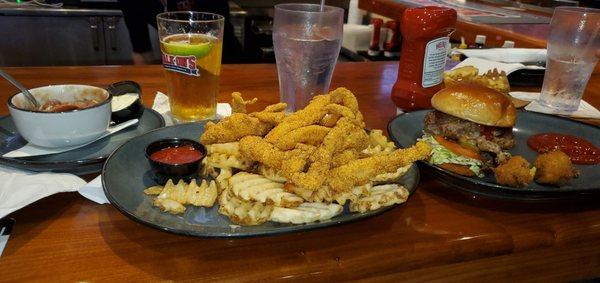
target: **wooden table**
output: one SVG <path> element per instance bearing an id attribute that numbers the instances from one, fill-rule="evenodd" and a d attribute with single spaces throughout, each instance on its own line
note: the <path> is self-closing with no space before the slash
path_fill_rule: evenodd
<path id="1" fill-rule="evenodd" d="M 494 201 L 461 195 L 423 173 L 418 190 L 408 202 L 381 215 L 354 223 L 313 231 L 266 237 L 239 239 L 209 239 L 186 237 L 159 231 L 134 222 L 109 205 L 95 204 L 76 193 L 64 193 L 45 198 L 11 215 L 17 222 L 0 262 L 0 281 L 106 281 L 181 280 L 249 281 L 262 280 L 339 280 L 360 279 L 372 281 L 427 280 L 451 281 L 518 280 L 553 281 L 600 276 L 600 211 L 598 205 L 569 203 L 541 205 Z M 28 87 L 65 83 L 80 83 L 104 86 L 119 80 L 134 80 L 142 84 L 145 103 L 150 104 L 156 91 L 166 91 L 161 66 L 111 66 L 104 67 L 8 68 L 8 72 Z M 397 63 L 372 63 L 341 63 L 336 68 L 332 87 L 345 86 L 356 93 L 368 127 L 384 129 L 396 111 L 388 96 L 397 72 Z M 259 97 L 261 106 L 279 101 L 275 65 L 225 65 L 222 72 L 220 101 L 228 101 L 231 91 L 242 91 L 246 97 Z M 594 75 L 585 98 L 596 106 L 600 106 L 600 76 Z M 16 91 L 4 81 L 0 81 L 0 98 L 4 100 Z M 6 106 L 1 104 L 0 113 L 6 113 Z"/>
<path id="2" fill-rule="evenodd" d="M 452 34 L 452 38 L 459 41 L 461 36 L 465 37 L 468 44 L 474 44 L 475 36 L 479 34 L 487 36 L 486 43 L 489 47 L 501 47 L 505 40 L 510 40 L 515 42 L 516 47 L 523 48 L 546 48 L 546 39 L 549 33 L 549 24 L 485 24 L 475 23 L 459 19 L 456 25 L 456 31 Z M 395 0 L 360 0 L 359 7 L 367 11 L 379 14 L 383 16 L 395 19 L 400 19 L 404 9 L 408 7 L 406 4 Z M 550 14 L 545 16 L 551 17 Z M 536 12 L 531 13 L 538 14 Z"/>

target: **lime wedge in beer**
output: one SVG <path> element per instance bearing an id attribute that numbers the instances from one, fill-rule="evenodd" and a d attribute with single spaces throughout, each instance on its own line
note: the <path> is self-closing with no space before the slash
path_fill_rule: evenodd
<path id="1" fill-rule="evenodd" d="M 185 56 L 194 55 L 198 59 L 204 57 L 210 53 L 211 49 L 211 45 L 210 41 L 206 36 L 198 34 L 179 34 L 175 35 L 169 36 L 163 39 L 163 47 L 165 52 L 172 55 Z"/>

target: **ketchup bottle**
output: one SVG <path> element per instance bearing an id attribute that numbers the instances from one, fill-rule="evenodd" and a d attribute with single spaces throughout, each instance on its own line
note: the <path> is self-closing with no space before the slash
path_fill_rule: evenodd
<path id="1" fill-rule="evenodd" d="M 381 52 L 380 47 L 380 41 L 381 29 L 383 24 L 383 20 L 378 18 L 375 18 L 371 20 L 373 27 L 370 44 L 368 50 L 368 55 L 371 56 L 379 56 Z"/>
<path id="2" fill-rule="evenodd" d="M 398 22 L 394 20 L 390 20 L 385 23 L 385 26 L 388 30 L 387 36 L 386 40 L 384 44 L 384 56 L 389 58 L 398 57 L 400 53 L 400 46 L 401 38 L 399 26 Z"/>
<path id="3" fill-rule="evenodd" d="M 416 8 L 409 8 L 404 11 L 400 27 L 403 39 L 399 65 L 398 78 L 392 89 L 391 97 L 398 108 L 404 111 L 408 111 L 431 108 L 431 97 L 441 89 L 442 78 L 446 60 L 447 47 L 449 43 L 449 35 L 453 31 L 457 18 L 457 14 L 455 10 L 448 8 L 432 6 L 427 6 Z"/>

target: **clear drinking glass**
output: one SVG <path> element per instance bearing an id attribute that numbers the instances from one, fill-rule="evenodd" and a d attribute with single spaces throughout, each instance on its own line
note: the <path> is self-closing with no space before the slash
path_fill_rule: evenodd
<path id="1" fill-rule="evenodd" d="M 278 72 L 280 91 L 280 100 L 288 104 L 286 111 L 292 112 L 307 105 L 314 95 L 322 94 L 328 91 L 333 71 L 340 51 L 343 32 L 343 21 L 344 9 L 324 5 L 322 12 L 318 4 L 280 4 L 275 6 L 273 33 L 273 42 Z"/>
<path id="2" fill-rule="evenodd" d="M 185 122 L 211 119 L 216 116 L 216 99 L 219 89 L 224 21 L 224 17 L 216 14 L 195 12 L 168 12 L 159 14 L 157 18 L 159 39 L 171 111 L 173 118 L 178 122 Z"/>
<path id="3" fill-rule="evenodd" d="M 574 111 L 578 109 L 585 88 L 598 60 L 595 54 L 600 48 L 600 9 L 573 7 L 556 7 L 551 21 L 550 34 L 548 38 L 546 69 L 540 100 L 543 105 L 565 112 Z"/>

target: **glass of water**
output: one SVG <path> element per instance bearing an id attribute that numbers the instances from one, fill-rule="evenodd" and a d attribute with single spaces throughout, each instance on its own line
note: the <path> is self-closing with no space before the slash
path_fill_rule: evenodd
<path id="1" fill-rule="evenodd" d="M 281 101 L 287 103 L 287 112 L 292 112 L 307 105 L 313 96 L 328 92 L 333 71 L 340 51 L 343 32 L 343 9 L 324 5 L 310 4 L 279 4 L 274 7 L 273 41 L 278 73 Z"/>
<path id="2" fill-rule="evenodd" d="M 547 46 L 547 54 L 546 69 L 540 98 L 540 102 L 544 105 L 561 111 L 568 112 L 577 110 L 589 79 L 598 61 L 596 53 L 600 48 L 600 9 L 574 7 L 556 7 L 551 22 Z"/>

